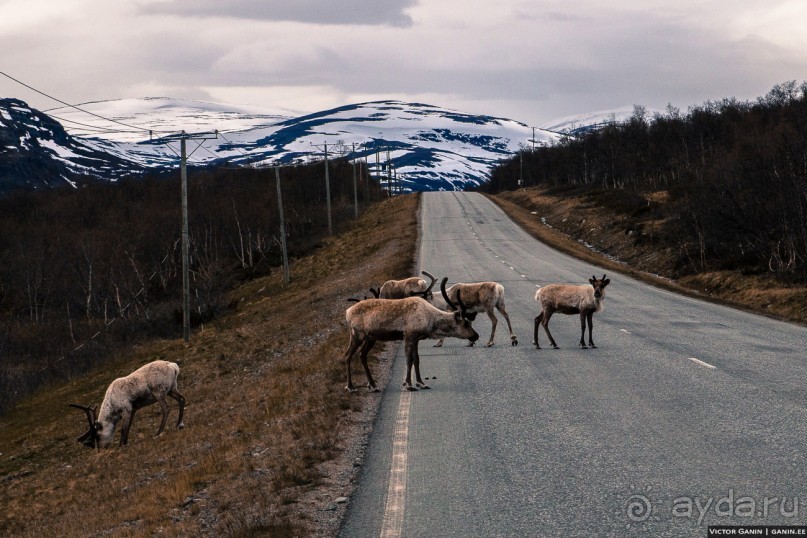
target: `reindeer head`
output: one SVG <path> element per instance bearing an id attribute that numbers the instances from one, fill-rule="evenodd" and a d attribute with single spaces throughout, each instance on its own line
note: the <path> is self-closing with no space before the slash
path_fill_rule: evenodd
<path id="1" fill-rule="evenodd" d="M 594 293 L 595 299 L 600 299 L 604 298 L 605 294 L 604 288 L 610 283 L 610 279 L 606 279 L 605 273 L 602 278 L 598 280 L 595 275 L 589 280 L 590 284 L 594 287 Z"/>
<path id="2" fill-rule="evenodd" d="M 467 311 L 466 305 L 462 302 L 460 291 L 458 289 L 457 297 L 458 307 L 450 300 L 446 292 L 445 286 L 448 278 L 444 277 L 440 286 L 442 295 L 446 303 L 454 312 L 454 317 L 459 327 L 459 332 L 456 336 L 462 338 L 466 338 L 472 343 L 479 339 L 478 333 L 472 328 L 471 323 L 473 319 Z M 475 314 L 472 316 L 475 318 Z"/>
<path id="3" fill-rule="evenodd" d="M 103 428 L 102 424 L 96 420 L 96 407 L 90 407 L 72 403 L 68 406 L 83 410 L 86 414 L 89 425 L 88 431 L 78 438 L 77 441 L 90 448 L 99 448 L 100 433 Z"/>

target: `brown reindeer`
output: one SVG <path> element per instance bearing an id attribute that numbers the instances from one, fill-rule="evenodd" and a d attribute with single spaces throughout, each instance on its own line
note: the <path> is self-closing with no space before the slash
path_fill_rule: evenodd
<path id="1" fill-rule="evenodd" d="M 584 337 L 587 321 L 589 333 L 589 347 L 596 348 L 592 338 L 593 314 L 602 310 L 605 296 L 605 287 L 611 282 L 604 274 L 601 280 L 594 276 L 589 280 L 590 286 L 585 285 L 551 284 L 537 290 L 535 298 L 541 305 L 541 313 L 535 318 L 534 331 L 534 344 L 539 350 L 538 330 L 539 324 L 543 326 L 553 348 L 557 349 L 558 347 L 548 328 L 548 324 L 553 313 L 557 312 L 568 315 L 579 314 L 581 323 L 581 336 L 579 344 L 581 348 L 586 348 Z"/>
<path id="2" fill-rule="evenodd" d="M 112 444 L 117 424 L 121 421 L 120 447 L 127 444 L 130 429 L 137 409 L 159 402 L 162 413 L 162 420 L 156 435 L 159 436 L 165 428 L 168 414 L 167 395 L 179 402 L 179 415 L 176 428 L 184 428 L 183 418 L 186 399 L 177 391 L 178 364 L 161 360 L 157 360 L 144 365 L 129 375 L 115 380 L 110 384 L 106 392 L 97 418 L 95 412 L 97 408 L 73 403 L 68 405 L 86 412 L 90 429 L 77 440 L 88 447 L 105 448 Z"/>
<path id="3" fill-rule="evenodd" d="M 418 296 L 428 300 L 432 298 L 432 294 L 431 290 L 437 279 L 427 271 L 422 271 L 422 274 L 430 278 L 431 283 L 427 284 L 425 280 L 419 277 L 412 277 L 401 280 L 389 280 L 385 282 L 377 292 L 374 288 L 370 288 L 370 291 L 379 298 L 386 299 L 400 299 L 414 296 Z"/>
<path id="4" fill-rule="evenodd" d="M 368 366 L 367 355 L 377 341 L 403 340 L 407 363 L 407 373 L 403 386 L 410 391 L 430 388 L 422 380 L 419 368 L 418 344 L 422 339 L 433 338 L 454 337 L 476 341 L 479 337 L 466 316 L 466 310 L 459 293 L 457 298 L 458 308 L 445 294 L 445 277 L 441 284 L 441 291 L 448 305 L 452 306 L 452 312 L 445 312 L 435 307 L 420 297 L 410 297 L 396 300 L 386 299 L 368 299 L 361 301 L 346 310 L 346 319 L 350 328 L 350 343 L 344 355 L 347 369 L 347 391 L 355 392 L 350 366 L 352 357 L 359 348 L 361 361 L 368 381 L 369 390 L 378 391 Z M 417 386 L 412 385 L 411 372 L 414 365 Z"/>
<path id="5" fill-rule="evenodd" d="M 472 322 L 478 313 L 485 312 L 491 320 L 492 328 L 489 340 L 485 347 L 493 346 L 494 338 L 498 321 L 494 313 L 494 309 L 499 311 L 504 317 L 508 325 L 512 346 L 518 345 L 517 337 L 513 332 L 510 319 L 505 307 L 504 287 L 500 284 L 495 282 L 479 282 L 477 283 L 457 283 L 448 288 L 447 294 L 450 299 L 455 300 L 461 292 L 464 303 L 468 311 L 468 317 Z M 446 309 L 440 304 L 439 299 L 435 298 L 433 305 Z M 444 339 L 440 339 L 434 347 L 441 347 Z M 471 342 L 467 345 L 472 346 L 475 342 Z"/>

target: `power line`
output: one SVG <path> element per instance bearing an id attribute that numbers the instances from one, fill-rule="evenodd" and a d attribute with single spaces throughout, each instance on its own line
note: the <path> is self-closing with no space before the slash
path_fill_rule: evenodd
<path id="1" fill-rule="evenodd" d="M 134 129 L 151 133 L 152 132 L 158 132 L 169 133 L 172 131 L 156 131 L 152 129 L 132 125 L 102 116 L 66 102 L 37 89 L 11 76 L 4 72 L 0 71 L 0 74 L 21 85 L 37 93 L 62 104 L 66 106 L 77 110 L 98 118 Z"/>
<path id="2" fill-rule="evenodd" d="M 120 130 L 102 127 L 95 125 L 87 124 L 57 116 L 50 113 L 47 115 L 52 118 L 56 119 L 63 123 L 69 123 L 84 127 L 98 133 L 114 134 L 123 133 L 138 133 L 141 131 Z"/>

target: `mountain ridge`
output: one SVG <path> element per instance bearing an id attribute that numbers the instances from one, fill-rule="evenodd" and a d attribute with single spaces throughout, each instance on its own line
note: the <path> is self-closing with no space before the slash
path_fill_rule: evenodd
<path id="1" fill-rule="evenodd" d="M 533 142 L 533 129 L 522 122 L 485 115 L 469 114 L 429 104 L 388 100 L 351 104 L 296 116 L 291 111 L 165 98 L 146 98 L 85 103 L 72 110 L 63 107 L 48 110 L 55 116 L 37 110 L 31 114 L 49 118 L 47 130 L 36 129 L 32 120 L 22 120 L 30 137 L 60 142 L 31 156 L 50 162 L 39 171 L 10 168 L 0 175 L 0 192 L 10 186 L 39 188 L 53 186 L 62 181 L 72 184 L 83 174 L 113 181 L 119 176 L 174 169 L 178 166 L 178 151 L 159 137 L 167 132 L 211 132 L 217 139 L 204 141 L 188 163 L 197 166 L 268 166 L 292 164 L 322 158 L 327 144 L 330 158 L 337 156 L 366 160 L 376 175 L 387 175 L 387 164 L 404 191 L 459 190 L 476 187 L 487 181 L 491 169 L 498 162 L 533 144 L 551 144 L 560 135 L 538 129 Z M 5 162 L 21 143 L 19 127 L 0 149 L 0 163 Z M 18 100 L 12 105 L 0 101 L 0 111 L 14 106 L 35 110 Z M 88 158 L 105 163 L 97 173 Z M 113 119 L 116 123 L 104 122 L 99 116 Z M 136 130 L 125 127 L 136 124 Z M 79 109 L 98 115 L 82 113 Z"/>

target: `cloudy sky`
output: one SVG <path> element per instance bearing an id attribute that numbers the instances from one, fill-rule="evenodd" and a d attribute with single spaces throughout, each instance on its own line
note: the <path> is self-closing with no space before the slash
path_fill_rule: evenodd
<path id="1" fill-rule="evenodd" d="M 752 99 L 765 94 L 776 83 L 807 78 L 807 3 L 802 0 L 614 0 L 0 0 L 0 70 L 68 103 L 131 97 L 162 96 L 289 109 L 308 112 L 369 100 L 394 99 L 423 102 L 466 112 L 508 117 L 537 127 L 564 116 L 636 105 L 663 110 L 669 102 L 685 112 L 688 107 L 724 97 Z M 43 109 L 58 105 L 0 75 L 0 97 L 17 97 Z"/>

